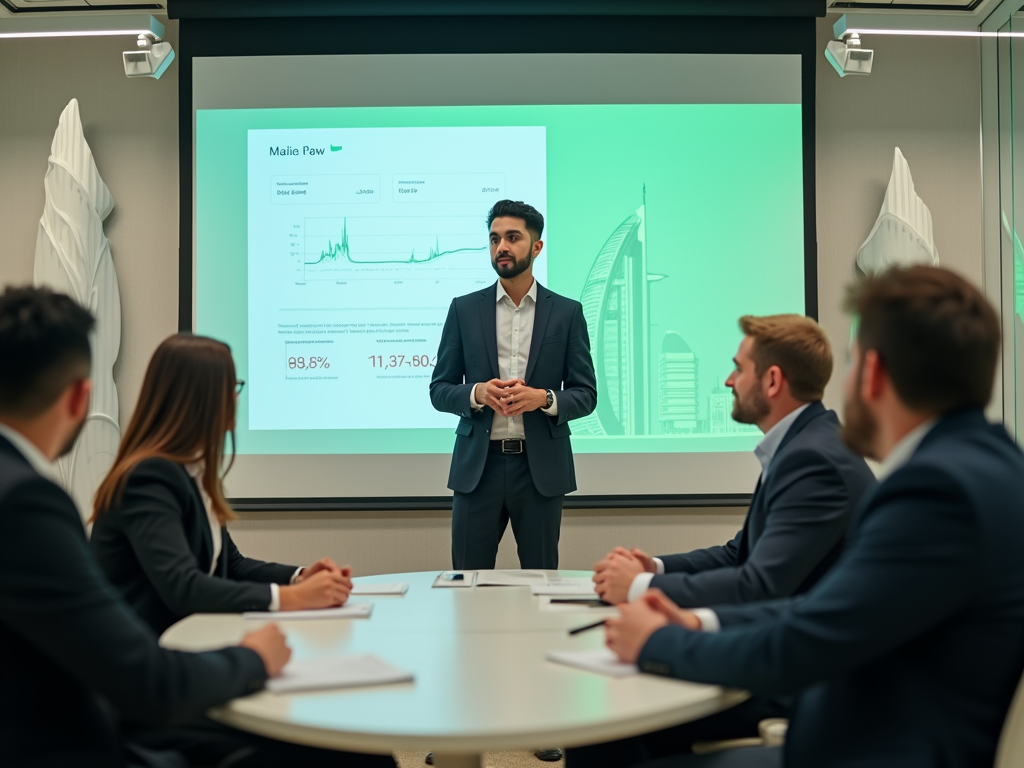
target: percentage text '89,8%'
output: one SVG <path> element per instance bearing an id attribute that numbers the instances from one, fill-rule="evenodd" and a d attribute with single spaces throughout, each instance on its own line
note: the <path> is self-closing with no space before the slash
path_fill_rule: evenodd
<path id="1" fill-rule="evenodd" d="M 301 356 L 290 356 L 287 361 L 288 369 L 295 369 L 308 370 L 317 369 L 326 369 L 330 368 L 330 363 L 327 357 L 323 356 L 311 356 L 307 357 Z"/>

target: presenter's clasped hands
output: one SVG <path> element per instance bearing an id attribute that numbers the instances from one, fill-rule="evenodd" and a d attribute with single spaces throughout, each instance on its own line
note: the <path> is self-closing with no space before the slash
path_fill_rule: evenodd
<path id="1" fill-rule="evenodd" d="M 645 644 L 652 634 L 663 626 L 674 624 L 690 631 L 700 631 L 702 627 L 700 619 L 692 612 L 679 608 L 658 589 L 650 589 L 637 601 L 619 606 L 620 616 L 606 621 L 606 645 L 625 663 L 636 663 Z"/>
<path id="2" fill-rule="evenodd" d="M 268 677 L 276 677 L 291 658 L 291 648 L 287 645 L 285 637 L 276 624 L 269 624 L 259 629 L 248 633 L 240 641 L 239 645 L 253 650 L 261 657 Z"/>
<path id="3" fill-rule="evenodd" d="M 595 584 L 595 590 L 601 599 L 612 604 L 619 604 L 627 601 L 630 588 L 636 576 L 643 572 L 656 573 L 656 567 L 652 557 L 637 549 L 630 551 L 618 546 L 594 567 L 595 573 L 592 578 Z"/>
<path id="4" fill-rule="evenodd" d="M 341 606 L 346 602 L 352 589 L 349 567 L 336 570 L 320 570 L 308 576 L 304 571 L 294 585 L 280 586 L 280 609 L 284 611 L 328 608 Z"/>
<path id="5" fill-rule="evenodd" d="M 523 379 L 513 379 L 507 380 L 493 379 L 486 382 L 481 382 L 476 385 L 474 396 L 476 402 L 489 407 L 505 416 L 514 416 L 546 407 L 547 403 L 547 390 L 528 387 Z"/>

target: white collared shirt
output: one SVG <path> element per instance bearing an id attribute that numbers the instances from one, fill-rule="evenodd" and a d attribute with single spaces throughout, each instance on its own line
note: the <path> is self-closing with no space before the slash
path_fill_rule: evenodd
<path id="1" fill-rule="evenodd" d="M 923 423 L 905 435 L 892 449 L 884 461 L 880 464 L 876 473 L 877 480 L 881 481 L 908 462 L 926 436 L 934 427 L 938 421 L 938 416 Z"/>
<path id="2" fill-rule="evenodd" d="M 37 473 L 49 480 L 62 487 L 59 471 L 55 463 L 50 461 L 35 444 L 19 432 L 4 424 L 0 424 L 0 436 L 4 437 L 16 448 L 29 463 Z"/>
<path id="3" fill-rule="evenodd" d="M 212 507 L 211 501 L 202 483 L 202 475 L 205 468 L 202 461 L 186 465 L 186 470 L 193 479 L 199 491 L 204 507 L 211 534 L 213 549 L 209 571 L 209 575 L 214 575 L 219 557 L 222 549 L 222 526 Z"/>
<path id="4" fill-rule="evenodd" d="M 809 407 L 810 402 L 797 408 L 777 422 L 764 436 L 754 450 L 755 455 L 761 464 L 762 468 L 761 480 L 763 482 L 767 475 L 772 461 L 789 429 L 799 416 Z"/>
<path id="5" fill-rule="evenodd" d="M 793 424 L 802 413 L 809 407 L 810 402 L 795 409 L 780 420 L 766 433 L 754 450 L 755 455 L 762 466 L 761 482 L 763 482 L 769 471 L 770 465 L 784 438 Z M 664 562 L 659 558 L 653 557 L 656 568 L 656 574 L 646 573 L 639 574 L 634 578 L 627 596 L 630 603 L 643 595 L 649 588 L 654 575 L 661 575 L 665 573 Z M 712 612 L 705 609 L 696 609 L 694 612 L 701 616 L 703 623 L 705 616 L 705 612 L 713 617 L 709 622 L 713 621 L 717 627 L 717 619 Z"/>
<path id="6" fill-rule="evenodd" d="M 524 379 L 531 349 L 537 298 L 537 281 L 533 281 L 529 290 L 517 307 L 498 280 L 497 284 L 495 312 L 498 362 L 498 376 L 501 380 Z M 507 438 L 525 439 L 522 415 L 507 417 L 495 411 L 492 421 L 490 440 L 499 440 Z M 475 384 L 470 391 L 470 405 L 475 412 L 485 407 L 475 400 Z M 545 414 L 557 416 L 557 396 L 550 408 L 541 409 Z"/>
<path id="7" fill-rule="evenodd" d="M 194 480 L 199 491 L 205 509 L 213 546 L 209 575 L 213 576 L 223 547 L 222 526 L 212 507 L 211 501 L 202 484 L 201 478 L 204 470 L 204 463 L 199 461 L 185 466 L 186 470 Z M 270 583 L 271 599 L 268 607 L 268 611 L 280 611 L 280 596 L 279 585 L 275 583 Z M 303 569 L 299 567 L 292 576 L 291 581 L 293 585 Z"/>

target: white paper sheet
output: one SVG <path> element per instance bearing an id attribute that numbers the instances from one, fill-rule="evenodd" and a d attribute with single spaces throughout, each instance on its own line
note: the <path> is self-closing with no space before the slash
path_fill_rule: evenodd
<path id="1" fill-rule="evenodd" d="M 547 651 L 546 658 L 550 661 L 617 678 L 638 674 L 639 670 L 636 665 L 622 663 L 609 648 L 568 651 Z"/>
<path id="2" fill-rule="evenodd" d="M 266 688 L 274 693 L 287 693 L 310 690 L 353 687 L 408 682 L 414 679 L 412 673 L 395 667 L 372 654 L 363 654 L 336 658 L 293 660 L 286 665 L 281 675 L 267 681 Z"/>
<path id="3" fill-rule="evenodd" d="M 589 577 L 585 578 L 549 578 L 545 584 L 536 584 L 531 587 L 532 594 L 537 595 L 568 596 L 575 596 L 594 597 L 596 594 L 594 582 Z"/>
<path id="4" fill-rule="evenodd" d="M 243 618 L 249 620 L 270 620 L 277 621 L 313 619 L 367 618 L 371 615 L 373 603 L 351 603 L 335 608 L 303 610 L 294 611 L 260 612 L 243 612 Z"/>
<path id="5" fill-rule="evenodd" d="M 468 570 L 470 571 L 446 571 L 439 574 L 436 578 L 432 586 L 435 588 L 464 588 L 473 587 L 476 575 L 476 571 Z M 447 577 L 460 574 L 463 575 L 463 579 L 452 579 Z"/>
<path id="6" fill-rule="evenodd" d="M 546 574 L 541 571 L 517 570 L 481 570 L 477 572 L 476 586 L 528 586 L 544 584 L 548 581 Z"/>
<path id="7" fill-rule="evenodd" d="M 355 583 L 351 592 L 354 595 L 403 595 L 409 590 L 409 583 Z"/>

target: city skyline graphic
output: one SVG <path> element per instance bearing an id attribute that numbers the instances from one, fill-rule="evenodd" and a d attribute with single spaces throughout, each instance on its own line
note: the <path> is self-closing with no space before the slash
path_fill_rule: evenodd
<path id="1" fill-rule="evenodd" d="M 576 435 L 600 436 L 687 435 L 719 435 L 756 431 L 756 427 L 736 423 L 732 418 L 732 391 L 718 383 L 706 390 L 701 385 L 699 359 L 679 330 L 657 328 L 652 322 L 652 287 L 672 276 L 653 272 L 648 269 L 646 188 L 644 184 L 641 205 L 613 230 L 596 256 L 580 296 L 587 325 L 590 330 L 599 395 L 597 410 L 573 423 Z"/>

